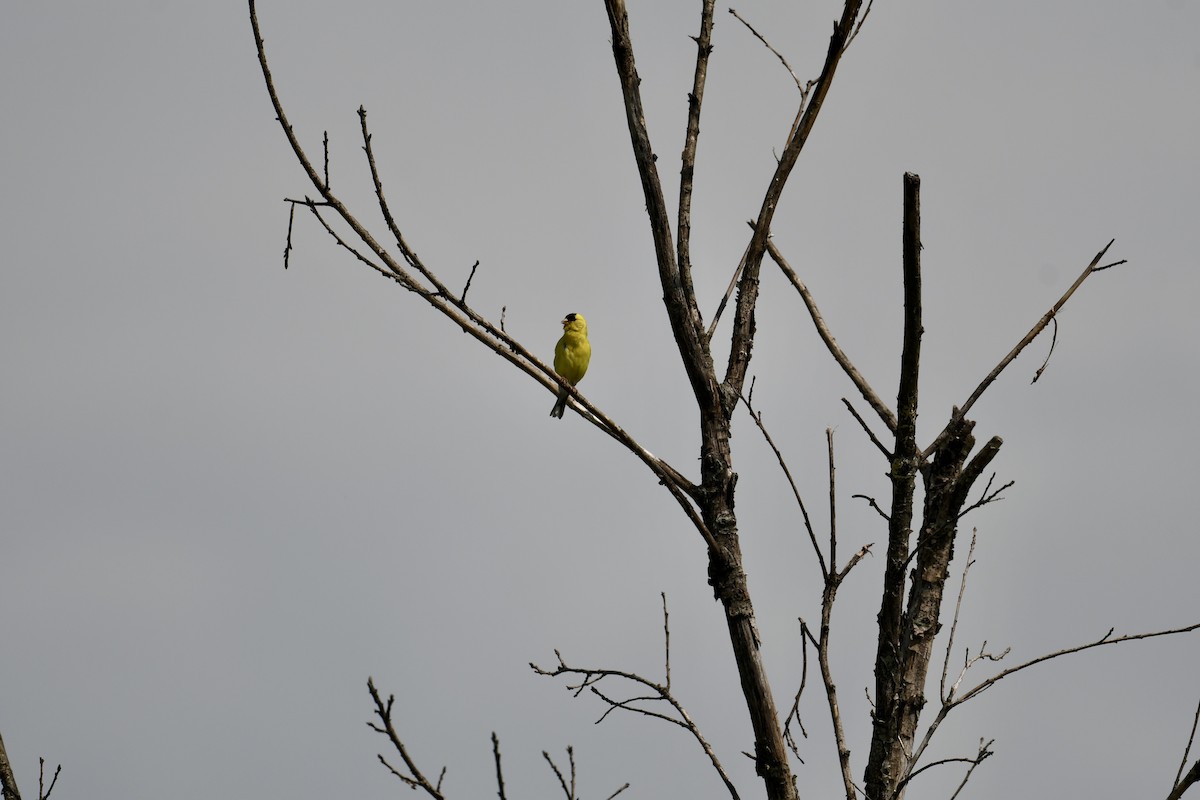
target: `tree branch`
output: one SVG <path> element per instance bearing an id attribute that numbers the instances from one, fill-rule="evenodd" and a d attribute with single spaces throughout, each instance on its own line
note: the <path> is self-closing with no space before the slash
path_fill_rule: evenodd
<path id="1" fill-rule="evenodd" d="M 1064 649 L 1040 656 L 1008 669 L 1002 671 L 982 682 L 952 702 L 954 706 L 960 705 L 985 691 L 1004 678 L 1040 663 L 1064 656 L 1099 647 L 1152 638 L 1175 635 L 1200 630 L 1200 622 L 1192 625 L 1173 629 L 1128 635 L 1112 638 L 1112 629 L 1098 640 L 1081 645 Z"/>
<path id="2" fill-rule="evenodd" d="M 961 419 L 968 413 L 975 403 L 1013 360 L 1045 329 L 1084 281 L 1094 273 L 1126 263 L 1122 260 L 1099 266 L 1100 261 L 1116 239 L 1104 246 L 1074 282 L 1051 308 L 988 374 L 975 389 L 963 405 L 955 412 L 954 419 Z M 949 435 L 950 423 L 923 452 L 926 457 L 936 451 Z"/>
<path id="3" fill-rule="evenodd" d="M 702 410 L 719 407 L 719 397 L 710 353 L 704 337 L 702 322 L 690 280 L 681 273 L 672 241 L 670 222 L 646 123 L 627 14 L 624 0 L 605 0 L 612 36 L 612 46 L 626 112 L 626 118 L 635 160 L 641 180 L 667 313 L 693 391 Z M 689 112 L 689 135 L 694 120 L 697 136 L 700 104 L 698 97 Z M 698 75 L 708 56 L 701 47 L 697 64 Z"/>
<path id="4" fill-rule="evenodd" d="M 830 573 L 819 545 L 808 513 L 799 490 L 785 461 L 782 453 L 767 430 L 763 422 L 761 412 L 757 412 L 752 406 L 753 380 L 749 394 L 741 397 L 750 415 L 774 454 L 787 481 L 800 510 L 805 528 L 817 558 L 823 579 Z"/>
<path id="5" fill-rule="evenodd" d="M 801 109 L 806 101 L 809 92 L 816 81 L 810 81 L 806 84 L 802 82 L 784 56 L 775 48 L 745 19 L 732 7 L 727 11 L 740 22 L 780 61 L 791 77 L 802 96 Z"/>
<path id="6" fill-rule="evenodd" d="M 258 56 L 267 90 L 279 122 L 298 161 L 323 200 L 289 201 L 306 205 L 340 246 L 344 247 L 360 261 L 417 294 L 464 331 L 555 394 L 567 385 L 548 364 L 544 363 L 505 330 L 503 324 L 498 327 L 466 304 L 465 295 L 456 299 L 441 280 L 425 265 L 404 238 L 386 200 L 377 168 L 365 108 L 359 107 L 359 114 L 363 143 L 378 203 L 403 259 L 403 264 L 389 253 L 330 190 L 327 175 L 323 178 L 312 165 L 286 116 L 270 71 L 256 11 L 255 0 L 248 0 L 250 18 Z M 587 411 L 582 416 L 624 446 L 650 468 L 679 504 L 710 548 L 716 542 L 693 503 L 698 493 L 697 487 L 669 464 L 655 456 L 585 398 L 573 386 L 569 388 L 574 405 Z M 317 205 L 332 208 L 345 224 L 364 245 L 370 256 L 350 246 L 318 212 Z M 417 274 L 434 288 L 423 287 Z"/>
<path id="7" fill-rule="evenodd" d="M 824 65 L 807 103 L 802 106 L 767 189 L 755 222 L 744 269 L 741 276 L 731 338 L 731 346 L 723 386 L 726 395 L 734 399 L 741 393 L 751 357 L 755 330 L 754 313 L 758 297 L 759 277 L 773 218 L 787 181 L 810 134 L 831 85 L 847 41 L 855 25 L 861 5 L 860 0 L 845 0 L 841 19 L 835 23 Z"/>
<path id="8" fill-rule="evenodd" d="M 985 641 L 977 656 L 971 658 L 969 650 L 964 660 L 964 665 L 958 677 L 949 689 L 945 689 L 945 670 L 943 674 L 941 706 L 926 730 L 919 747 L 915 749 L 909 765 L 910 770 L 916 765 L 929 744 L 934 734 L 952 710 L 978 696 L 1004 678 L 1038 664 L 1060 657 L 1099 647 L 1127 642 L 1191 632 L 1200 629 L 1200 622 L 1189 626 L 1174 629 L 1129 635 L 1113 638 L 1111 630 L 1098 640 L 1043 655 L 1002 671 L 981 682 L 963 694 L 958 696 L 958 688 L 970 669 L 981 660 L 1000 661 L 1008 655 L 1009 649 L 995 655 L 987 652 Z M 1178 782 L 1176 788 L 1180 793 L 1170 795 L 1169 800 L 1177 800 L 1190 783 L 1179 789 Z M 1193 781 L 1200 779 L 1200 767 L 1191 771 L 1197 775 Z M 967 571 L 972 563 L 968 557 L 968 564 L 964 572 L 964 586 Z M 957 609 L 954 623 L 957 624 Z M 1184 762 L 1188 755 L 1185 750 Z M 947 650 L 947 663 L 950 654 Z"/>
<path id="9" fill-rule="evenodd" d="M 407 263 L 427 279 L 441 296 L 449 299 L 451 295 L 446 287 L 425 265 L 408 244 L 393 216 L 383 191 L 382 182 L 377 166 L 372 145 L 372 138 L 367 125 L 367 111 L 361 104 L 357 112 L 360 119 L 360 128 L 363 141 L 363 149 L 366 156 L 379 208 L 401 254 Z M 465 288 L 461 304 L 465 306 Z"/>
<path id="10" fill-rule="evenodd" d="M 974 769 L 988 757 L 995 754 L 989 747 L 994 743 L 994 739 L 985 743 L 981 738 L 978 754 L 974 757 L 955 757 L 942 759 L 930 763 L 908 774 L 900 783 L 898 791 L 903 790 L 915 777 L 931 768 L 952 763 L 967 763 L 971 765 L 956 792 L 955 797 L 968 780 Z"/>
<path id="11" fill-rule="evenodd" d="M 902 749 L 901 722 L 905 715 L 902 698 L 905 629 L 904 596 L 914 513 L 914 499 L 917 472 L 922 461 L 916 442 L 920 347 L 923 330 L 921 298 L 919 176 L 905 172 L 903 183 L 902 263 L 904 295 L 904 321 L 894 446 L 889 475 L 892 488 L 891 510 L 888 516 L 889 531 L 878 624 L 878 635 L 875 667 L 876 689 L 872 741 L 865 778 L 865 790 L 868 797 L 888 797 L 900 778 Z"/>
<path id="12" fill-rule="evenodd" d="M 378 754 L 379 761 L 405 784 L 415 789 L 419 788 L 435 800 L 444 800 L 440 790 L 441 781 L 445 774 L 444 767 L 436 785 L 432 784 L 418 768 L 396 731 L 392 719 L 392 709 L 395 695 L 390 695 L 385 703 L 374 685 L 373 679 L 368 678 L 368 688 L 375 706 L 375 714 L 380 720 L 379 724 L 367 722 L 370 728 L 386 736 L 403 761 L 408 773 L 403 773 L 389 763 L 382 754 Z"/>
<path id="13" fill-rule="evenodd" d="M 1200 720 L 1200 703 L 1198 703 L 1192 726 L 1179 768 L 1176 775 L 1174 785 L 1171 792 L 1168 796 L 1168 800 L 1178 800 L 1190 786 L 1200 781 L 1200 758 L 1196 761 L 1186 775 L 1184 773 Z"/>
<path id="14" fill-rule="evenodd" d="M 1010 480 L 998 488 L 993 491 L 991 488 L 995 478 L 995 473 L 993 473 L 981 494 L 980 499 L 963 509 L 958 516 L 960 520 L 967 514 L 972 511 L 994 502 L 997 502 L 1004 499 L 1001 495 L 1003 492 L 1015 485 L 1015 481 Z"/>
<path id="15" fill-rule="evenodd" d="M 945 657 L 941 679 L 939 696 L 944 703 L 947 698 L 946 682 L 948 675 L 949 662 L 953 648 L 963 600 L 965 593 L 969 571 L 975 562 L 974 555 L 977 542 L 977 530 L 973 529 L 966 562 L 964 566 L 949 635 L 945 651 Z M 919 753 L 914 757 L 919 757 Z"/>
<path id="16" fill-rule="evenodd" d="M 819 669 L 829 711 L 844 789 L 847 800 L 855 800 L 857 789 L 853 780 L 849 749 L 843 724 L 836 686 L 829 661 L 832 613 L 838 589 L 849 573 L 870 551 L 870 544 L 863 547 L 849 559 L 843 570 L 837 571 L 836 478 L 832 429 L 827 429 L 830 525 L 830 568 L 823 571 L 823 586 L 819 634 L 815 636 L 805 621 L 800 619 L 804 658 L 801 683 L 788 719 L 795 717 L 803 734 L 808 736 L 800 722 L 799 703 L 807 677 L 807 649 L 810 642 L 816 651 Z M 796 756 L 800 758 L 795 742 L 789 738 L 789 745 Z"/>
<path id="17" fill-rule="evenodd" d="M 854 384 L 863 398 L 872 408 L 892 433 L 896 432 L 897 422 L 895 414 L 891 411 L 850 360 L 831 333 L 810 291 L 773 242 L 768 239 L 767 252 L 800 295 L 807 309 L 820 337 L 835 360 Z M 880 449 L 884 449 L 868 430 L 872 438 Z"/>
<path id="18" fill-rule="evenodd" d="M 801 764 L 805 763 L 799 752 L 795 738 L 792 734 L 790 728 L 791 720 L 795 719 L 803 737 L 807 738 L 808 734 L 800 715 L 800 701 L 807 684 L 808 666 L 808 647 L 811 642 L 816 647 L 816 638 L 812 636 L 807 624 L 803 618 L 799 618 L 801 629 L 802 658 L 800 682 L 794 697 L 793 704 L 784 722 L 784 737 L 787 744 L 792 753 Z"/>
<path id="19" fill-rule="evenodd" d="M 529 666 L 536 674 L 547 677 L 570 676 L 579 677 L 579 682 L 566 686 L 577 698 L 586 688 L 609 707 L 596 721 L 598 725 L 614 711 L 623 710 L 662 720 L 687 730 L 703 751 L 724 784 L 732 800 L 740 800 L 737 791 L 715 752 L 686 710 L 670 690 L 670 648 L 669 616 L 664 592 L 663 597 L 663 616 L 666 675 L 663 683 L 652 681 L 636 673 L 608 668 L 574 667 L 567 664 L 559 652 L 555 650 L 558 666 L 552 669 L 544 669 L 531 662 Z M 636 696 L 618 700 L 600 691 L 597 687 L 605 678 L 622 680 L 646 688 L 651 692 L 651 696 Z M 645 707 L 643 703 L 665 703 L 675 715 L 664 713 Z"/>
<path id="20" fill-rule="evenodd" d="M 1167 797 L 1167 800 L 1179 800 L 1190 787 L 1200 781 L 1200 760 L 1197 760 L 1188 771 L 1175 786 Z"/>
<path id="21" fill-rule="evenodd" d="M 51 780 L 49 787 L 45 787 L 44 776 L 45 759 L 39 756 L 39 800 L 49 800 L 51 794 L 56 784 L 62 769 L 61 764 L 57 765 Z"/>
<path id="22" fill-rule="evenodd" d="M 681 156 L 677 248 L 679 282 L 683 296 L 690 299 L 687 306 L 692 311 L 697 330 L 703 330 L 703 325 L 692 284 L 690 251 L 691 215 L 695 165 L 699 132 L 699 125 L 709 58 L 712 52 L 712 39 L 715 0 L 703 0 L 699 35 L 693 39 L 698 47 L 692 89 L 688 96 L 689 110 L 684 146 Z"/>
<path id="23" fill-rule="evenodd" d="M 543 751 L 543 756 L 556 776 L 567 800 L 576 800 L 575 790 L 576 778 L 576 772 L 573 751 L 573 747 L 569 746 L 566 749 L 568 756 L 570 772 L 570 780 L 569 785 L 562 772 L 553 760 L 547 751 Z"/>
<path id="24" fill-rule="evenodd" d="M 503 775 L 501 765 L 501 753 L 497 734 L 493 731 L 491 735 L 498 790 L 498 796 L 499 800 L 507 800 Z"/>

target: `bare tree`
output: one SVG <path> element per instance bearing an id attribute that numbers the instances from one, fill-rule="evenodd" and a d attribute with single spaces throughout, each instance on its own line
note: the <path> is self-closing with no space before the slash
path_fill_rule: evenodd
<path id="1" fill-rule="evenodd" d="M 750 23 L 730 10 L 788 68 L 801 97 L 727 292 L 712 319 L 705 321 L 693 283 L 691 243 L 695 163 L 714 26 L 715 2 L 701 0 L 694 70 L 681 156 L 678 198 L 667 200 L 647 125 L 629 20 L 623 0 L 604 0 L 633 157 L 640 177 L 666 314 L 699 414 L 699 474 L 693 477 L 656 456 L 505 329 L 466 302 L 471 280 L 456 294 L 412 249 L 385 196 L 364 108 L 358 110 L 363 149 L 386 230 L 377 235 L 330 189 L 328 137 L 320 171 L 289 121 L 269 67 L 254 0 L 248 3 L 262 73 L 279 123 L 315 194 L 291 200 L 286 267 L 296 207 L 306 208 L 337 243 L 353 257 L 441 312 L 449 321 L 553 393 L 565 391 L 581 416 L 640 460 L 677 502 L 708 554 L 707 580 L 721 606 L 754 739 L 752 757 L 767 799 L 792 800 L 798 796 L 789 754 L 792 721 L 799 725 L 799 696 L 782 718 L 761 655 L 761 642 L 744 564 L 735 502 L 737 483 L 731 439 L 733 414 L 744 403 L 791 480 L 785 461 L 753 407 L 747 383 L 754 348 L 761 270 L 768 256 L 797 291 L 821 339 L 871 412 L 864 416 L 849 399 L 844 404 L 886 462 L 892 495 L 885 503 L 864 497 L 884 520 L 887 533 L 874 665 L 872 732 L 858 785 L 829 660 L 832 611 L 841 582 L 871 549 L 867 544 L 838 565 L 833 438 L 828 437 L 831 526 L 824 546 L 812 525 L 797 486 L 792 482 L 823 579 L 820 624 L 801 624 L 806 649 L 813 647 L 831 719 L 846 799 L 890 800 L 902 797 L 911 781 L 926 769 L 948 763 L 966 765 L 963 783 L 991 753 L 989 741 L 967 756 L 922 763 L 927 745 L 948 712 L 1011 674 L 1044 661 L 1096 647 L 1194 630 L 1200 626 L 1103 638 L 1007 668 L 965 691 L 960 688 L 969 668 L 1004 657 L 982 649 L 966 658 L 961 675 L 946 687 L 953 633 L 946 652 L 936 719 L 920 729 L 935 641 L 945 618 L 945 591 L 963 516 L 997 499 L 1011 483 L 993 489 L 994 476 L 970 499 L 1003 444 L 996 435 L 977 447 L 969 412 L 985 391 L 1026 346 L 1057 321 L 1057 313 L 1089 277 L 1125 261 L 1103 262 L 1111 241 L 1099 251 L 1068 290 L 952 412 L 932 442 L 917 440 L 922 329 L 920 177 L 903 175 L 902 210 L 903 331 L 896 405 L 892 409 L 836 342 L 810 291 L 770 237 L 775 213 L 790 176 L 819 117 L 842 60 L 870 13 L 870 3 L 846 0 L 832 30 L 820 74 L 806 83 Z M 587 689 L 611 711 L 632 711 L 679 726 L 696 740 L 733 799 L 740 796 L 720 759 L 670 688 L 670 630 L 664 596 L 665 675 L 657 681 L 615 667 L 575 667 L 558 654 L 555 667 L 532 667 L 541 675 L 567 677 L 577 695 Z M 392 699 L 384 700 L 370 683 L 378 721 L 372 725 L 401 757 L 402 769 L 379 757 L 403 783 L 441 799 L 441 779 L 431 782 L 417 766 L 392 722 Z M 727 306 L 729 355 L 722 366 L 715 361 L 713 343 Z M 568 799 L 575 796 L 573 751 L 569 778 L 546 756 Z M 1170 797 L 1178 797 L 1197 776 L 1181 768 Z M 498 740 L 492 739 L 500 797 L 505 795 Z M 622 698 L 600 683 L 628 685 L 635 694 Z"/>

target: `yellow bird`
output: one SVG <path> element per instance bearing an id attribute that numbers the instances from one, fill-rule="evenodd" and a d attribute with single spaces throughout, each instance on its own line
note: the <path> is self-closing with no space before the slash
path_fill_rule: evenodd
<path id="1" fill-rule="evenodd" d="M 589 365 L 591 353 L 591 347 L 587 334 L 587 322 L 581 314 L 569 313 L 562 321 L 564 333 L 555 347 L 554 368 L 559 375 L 572 386 L 576 385 L 585 375 Z M 565 387 L 560 389 L 557 401 L 550 413 L 551 417 L 562 418 L 567 405 L 568 391 Z"/>

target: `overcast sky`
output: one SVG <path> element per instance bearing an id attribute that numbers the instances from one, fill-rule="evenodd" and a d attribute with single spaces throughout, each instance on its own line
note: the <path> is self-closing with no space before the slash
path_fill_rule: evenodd
<path id="1" fill-rule="evenodd" d="M 282 270 L 289 198 L 312 193 L 284 140 L 262 84 L 244 3 L 13 2 L 0 29 L 0 253 L 0 728 L 24 792 L 34 797 L 38 755 L 65 766 L 55 798 L 388 797 L 407 791 L 374 760 L 384 742 L 368 730 L 367 675 L 396 696 L 397 722 L 420 764 L 455 798 L 495 796 L 489 732 L 500 734 L 510 797 L 560 797 L 540 752 L 575 745 L 581 797 L 600 800 L 629 780 L 628 797 L 727 797 L 699 749 L 680 730 L 627 714 L 593 725 L 603 708 L 528 669 L 555 659 L 660 674 L 662 591 L 671 601 L 673 685 L 748 797 L 758 796 L 750 731 L 700 539 L 645 468 L 574 414 L 550 420 L 551 395 L 408 295 L 341 253 L 308 216 L 297 215 L 290 270 Z M 1012 648 L 1009 663 L 1100 637 L 1200 622 L 1196 517 L 1200 264 L 1200 6 L 1187 0 L 978 3 L 880 1 L 847 56 L 775 220 L 775 241 L 808 282 L 841 344 L 884 397 L 894 400 L 899 346 L 901 173 L 921 174 L 926 308 L 920 434 L 924 442 L 1107 242 L 1128 264 L 1093 277 L 1060 315 L 1056 351 L 1040 382 L 1029 385 L 1050 344 L 1040 339 L 973 409 L 979 437 L 1004 436 L 996 481 L 1016 480 L 1005 501 L 967 517 L 980 539 L 959 629 L 960 645 Z M 259 15 L 281 98 L 312 155 L 329 130 L 333 187 L 378 230 L 354 111 L 366 105 L 385 186 L 409 242 L 455 288 L 479 259 L 470 301 L 548 360 L 565 312 L 587 315 L 595 354 L 582 391 L 656 453 L 695 476 L 696 414 L 667 326 L 601 2 L 261 2 Z M 1200 634 L 1094 651 L 1012 677 L 952 716 L 937 736 L 936 758 L 971 754 L 984 736 L 997 752 L 972 778 L 970 797 L 1163 797 L 1170 788 L 1199 696 Z M 700 143 L 693 252 L 701 307 L 710 316 L 738 260 L 799 96 L 781 64 L 720 6 Z M 827 522 L 824 429 L 836 428 L 842 553 L 886 538 L 880 518 L 851 493 L 886 499 L 885 465 L 839 402 L 854 391 L 820 346 L 797 295 L 764 266 L 754 396 L 823 529 Z M 762 438 L 741 414 L 734 439 L 744 549 L 777 701 L 787 707 L 799 681 L 799 617 L 816 617 L 821 587 L 791 496 Z M 628 0 L 651 133 L 669 196 L 675 192 L 699 0 Z M 869 558 L 850 576 L 835 614 L 834 655 L 856 776 L 861 776 L 870 737 L 867 699 L 882 558 Z M 807 80 L 817 74 L 839 3 L 748 0 L 738 7 Z M 800 794 L 827 798 L 839 785 L 823 700 L 810 674 Z M 909 796 L 947 798 L 962 771 L 948 766 L 919 777 Z"/>

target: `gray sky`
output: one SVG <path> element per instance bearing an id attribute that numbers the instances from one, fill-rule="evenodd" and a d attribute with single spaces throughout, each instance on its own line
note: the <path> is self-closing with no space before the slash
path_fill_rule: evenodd
<path id="1" fill-rule="evenodd" d="M 340 254 L 309 218 L 297 216 L 291 269 L 281 269 L 289 197 L 310 193 L 272 116 L 242 3 L 7 3 L 1 37 L 0 368 L 5 376 L 0 418 L 0 727 L 25 792 L 35 791 L 38 754 L 65 767 L 55 798 L 386 797 L 404 789 L 373 760 L 383 742 L 368 730 L 367 675 L 397 695 L 397 722 L 427 772 L 446 764 L 449 797 L 493 794 L 489 732 L 500 733 L 511 796 L 552 797 L 558 792 L 539 754 L 575 744 L 582 796 L 600 799 L 628 780 L 631 798 L 724 796 L 697 747 L 676 730 L 630 715 L 592 724 L 603 709 L 527 669 L 554 659 L 657 673 L 661 663 L 660 591 L 671 598 L 674 686 L 749 797 L 761 791 L 747 758 L 751 737 L 699 539 L 645 469 L 574 415 L 550 421 L 551 396 L 405 294 Z M 898 344 L 901 173 L 921 174 L 926 305 L 922 438 L 927 439 L 1108 240 L 1127 265 L 1092 278 L 1061 315 L 1056 352 L 1041 382 L 1028 385 L 1048 346 L 1039 340 L 975 407 L 979 436 L 1003 435 L 997 481 L 1016 480 L 1005 501 L 967 518 L 981 536 L 959 636 L 1022 659 L 1101 636 L 1189 624 L 1200 619 L 1195 515 L 1200 207 L 1200 6 L 1185 2 L 879 3 L 846 59 L 776 220 L 775 240 L 812 287 L 837 338 L 884 397 L 894 398 Z M 582 390 L 655 452 L 694 474 L 696 414 L 666 326 L 601 3 L 261 2 L 260 16 L 282 99 L 310 153 L 331 133 L 333 186 L 376 226 L 354 111 L 365 104 L 390 198 L 411 243 L 452 287 L 480 260 L 470 300 L 548 359 L 564 312 L 586 313 L 596 354 Z M 1196 706 L 1198 635 L 1080 655 L 1010 679 L 951 717 L 939 734 L 938 757 L 968 754 L 986 736 L 998 753 L 975 773 L 972 796 L 1165 797 Z M 694 240 L 697 286 L 709 316 L 740 254 L 798 97 L 780 64 L 720 7 L 700 146 Z M 849 494 L 885 495 L 884 465 L 839 403 L 853 391 L 818 343 L 797 296 L 764 269 L 754 396 L 824 526 L 824 428 L 837 428 L 842 552 L 885 538 L 878 517 Z M 744 415 L 735 441 L 744 547 L 778 702 L 786 706 L 798 681 L 799 617 L 817 615 L 817 572 L 778 468 Z M 699 2 L 630 0 L 634 37 L 661 174 L 674 192 Z M 857 776 L 866 760 L 872 627 L 882 559 L 871 558 L 852 574 L 836 613 L 835 655 Z M 816 75 L 838 4 L 749 1 L 738 6 L 807 79 Z M 838 779 L 821 696 L 809 682 L 801 795 L 827 797 Z M 913 796 L 946 797 L 961 773 L 947 767 L 913 785 Z"/>

